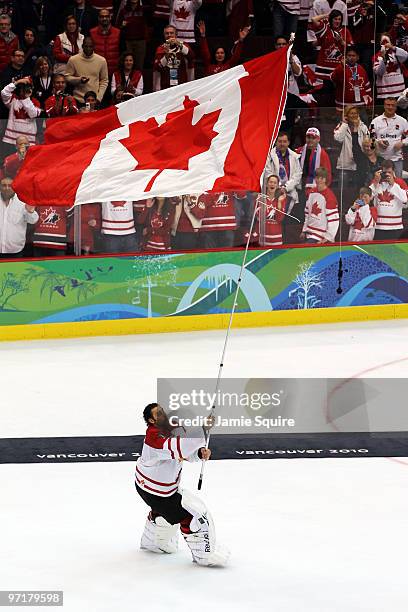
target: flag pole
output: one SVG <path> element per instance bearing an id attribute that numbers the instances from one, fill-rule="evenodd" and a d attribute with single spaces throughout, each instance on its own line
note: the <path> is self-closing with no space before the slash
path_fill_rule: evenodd
<path id="1" fill-rule="evenodd" d="M 237 304 L 238 296 L 242 279 L 242 275 L 245 268 L 249 246 L 257 213 L 260 207 L 255 205 L 244 253 L 236 288 L 233 304 L 230 315 L 222 352 L 215 389 L 214 402 L 210 412 L 210 419 L 214 417 L 216 408 L 215 402 L 220 385 L 228 342 L 233 319 Z M 295 33 L 292 33 L 289 42 L 287 53 L 287 67 L 285 81 L 286 86 L 283 88 L 280 102 L 280 106 L 285 105 L 286 103 L 288 79 L 288 71 L 290 55 L 295 37 Z M 204 474 L 206 461 L 202 460 L 201 468 L 198 483 L 198 491 L 202 488 Z M 209 448 L 210 439 L 211 435 L 210 430 L 206 430 L 206 440 L 205 449 Z M 269 155 L 277 137 L 277 133 L 273 133 L 268 153 Z M 261 185 L 263 185 L 265 171 L 261 176 Z M 284 214 L 291 216 L 287 213 Z"/>
<path id="2" fill-rule="evenodd" d="M 221 380 L 229 337 L 233 319 L 235 312 L 243 273 L 245 268 L 249 246 L 257 213 L 259 209 L 256 201 L 255 205 L 244 253 L 244 255 L 241 266 L 238 279 L 236 285 L 236 291 L 235 291 L 233 304 L 230 315 L 222 352 L 215 389 L 214 398 L 214 403 L 210 412 L 210 419 L 214 417 L 215 413 L 216 405 L 215 403 Z M 201 469 L 198 482 L 198 490 L 201 490 L 202 486 L 206 461 L 202 460 Z M 207 430 L 205 448 L 208 449 L 211 435 L 209 430 Z"/>

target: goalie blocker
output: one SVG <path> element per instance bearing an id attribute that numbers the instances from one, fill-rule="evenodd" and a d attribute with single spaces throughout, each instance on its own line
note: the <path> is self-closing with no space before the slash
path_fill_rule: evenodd
<path id="1" fill-rule="evenodd" d="M 205 438 L 183 438 L 176 434 L 176 430 L 170 426 L 166 414 L 157 403 L 147 405 L 144 411 L 144 418 L 148 426 L 141 455 L 136 464 L 135 483 L 137 492 L 151 509 L 148 516 L 141 541 L 141 548 L 158 553 L 175 553 L 178 548 L 178 526 L 192 554 L 193 562 L 206 566 L 222 566 L 228 562 L 229 552 L 217 544 L 213 519 L 202 501 L 186 490 L 179 489 L 183 460 L 196 461 L 209 458 L 211 453 L 205 446 Z"/>

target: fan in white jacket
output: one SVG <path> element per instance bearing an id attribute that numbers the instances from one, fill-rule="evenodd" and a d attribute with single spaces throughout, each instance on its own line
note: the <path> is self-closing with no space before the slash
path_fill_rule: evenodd
<path id="1" fill-rule="evenodd" d="M 277 138 L 276 146 L 269 153 L 264 172 L 263 188 L 262 192 L 266 194 L 267 180 L 271 175 L 275 175 L 279 177 L 280 185 L 285 187 L 287 195 L 290 200 L 287 212 L 291 211 L 295 203 L 299 201 L 298 193 L 297 189 L 301 189 L 302 171 L 299 160 L 300 156 L 294 151 L 289 148 L 290 141 L 286 133 L 281 132 Z"/>
<path id="2" fill-rule="evenodd" d="M 352 106 L 348 114 L 349 121 L 345 120 L 338 124 L 334 131 L 334 139 L 338 142 L 342 143 L 341 151 L 337 161 L 336 169 L 356 171 L 357 167 L 353 155 L 352 129 L 351 126 L 352 113 L 356 113 L 358 118 L 357 130 L 358 138 L 358 142 L 362 151 L 363 140 L 370 136 L 367 126 L 359 119 L 358 110 Z"/>

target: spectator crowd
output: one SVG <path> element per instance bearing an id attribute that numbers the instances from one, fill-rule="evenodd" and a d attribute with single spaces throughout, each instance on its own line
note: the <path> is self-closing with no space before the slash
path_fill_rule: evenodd
<path id="1" fill-rule="evenodd" d="M 265 247 L 299 243 L 312 244 L 404 239 L 406 232 L 405 210 L 408 206 L 408 169 L 406 162 L 408 142 L 408 7 L 383 0 L 171 0 L 0 0 L 0 258 L 27 256 L 45 257 L 72 253 L 76 241 L 76 253 L 161 251 L 241 247 L 246 242 L 253 213 L 257 209 L 250 245 Z M 296 37 L 289 57 L 287 102 L 281 130 L 266 162 L 261 194 L 246 192 L 181 194 L 177 197 L 83 205 L 80 210 L 59 208 L 48 202 L 35 208 L 18 200 L 11 183 L 19 171 L 29 147 L 42 141 L 47 125 L 53 118 L 92 112 L 129 99 L 223 71 L 246 60 L 287 45 L 293 32 Z"/>

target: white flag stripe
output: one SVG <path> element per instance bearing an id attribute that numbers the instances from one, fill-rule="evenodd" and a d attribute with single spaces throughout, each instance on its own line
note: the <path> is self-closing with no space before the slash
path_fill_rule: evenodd
<path id="1" fill-rule="evenodd" d="M 242 65 L 216 75 L 208 77 L 159 92 L 135 98 L 118 106 L 118 116 L 123 126 L 107 134 L 101 142 L 99 149 L 83 175 L 75 199 L 75 204 L 83 204 L 93 201 L 104 201 L 108 192 L 111 200 L 127 200 L 130 192 L 134 200 L 164 195 L 169 196 L 184 193 L 200 193 L 211 189 L 218 178 L 224 176 L 224 164 L 237 130 L 241 108 L 241 91 L 238 80 L 248 74 Z M 152 189 L 145 193 L 146 186 L 157 172 L 157 168 L 135 171 L 137 161 L 119 140 L 129 136 L 129 124 L 138 121 L 145 121 L 154 117 L 159 125 L 166 120 L 167 114 L 183 109 L 185 96 L 200 103 L 193 112 L 193 125 L 205 115 L 217 110 L 221 111 L 213 130 L 219 133 L 213 139 L 208 150 L 189 159 L 188 170 L 165 169 L 155 180 Z M 211 88 L 208 82 L 211 78 Z"/>

